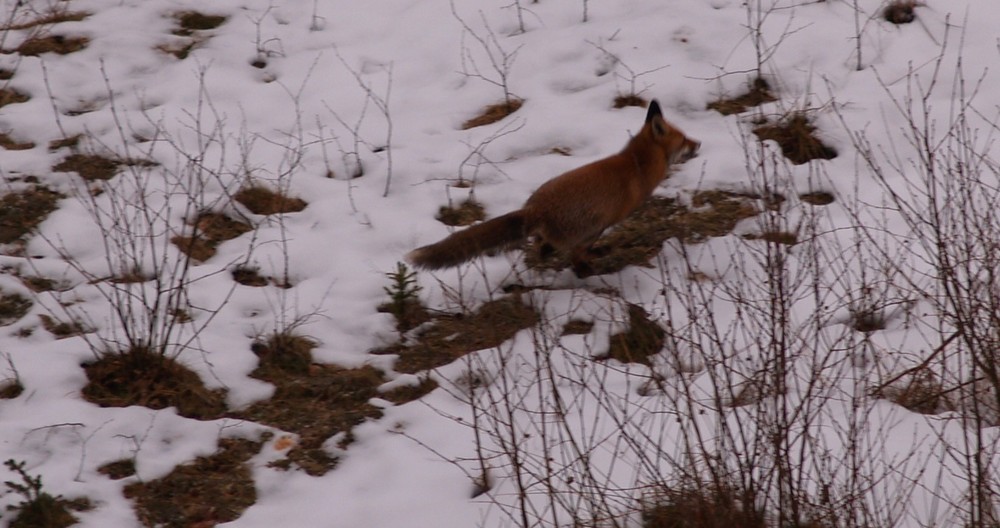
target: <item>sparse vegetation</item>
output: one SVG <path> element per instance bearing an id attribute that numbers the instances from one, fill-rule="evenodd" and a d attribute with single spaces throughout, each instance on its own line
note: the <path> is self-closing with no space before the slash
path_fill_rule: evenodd
<path id="1" fill-rule="evenodd" d="M 465 121 L 461 127 L 464 130 L 487 125 L 495 123 L 502 120 L 520 109 L 524 100 L 513 98 L 508 101 L 489 105 L 482 110 L 478 115 Z"/>
<path id="2" fill-rule="evenodd" d="M 299 198 L 287 196 L 282 193 L 261 185 L 252 185 L 243 188 L 234 195 L 234 199 L 243 205 L 254 214 L 269 215 L 302 211 L 307 205 L 305 201 Z"/>
<path id="3" fill-rule="evenodd" d="M 446 225 L 453 226 L 467 226 L 479 221 L 485 220 L 485 210 L 482 204 L 470 198 L 455 206 L 441 206 L 435 218 Z"/>
<path id="4" fill-rule="evenodd" d="M 803 113 L 794 113 L 777 123 L 763 124 L 753 129 L 753 133 L 761 140 L 773 140 L 778 144 L 785 157 L 795 164 L 803 164 L 815 159 L 821 159 L 826 160 L 835 158 L 838 154 L 834 149 L 824 144 L 812 134 L 817 130 Z"/>
<path id="5" fill-rule="evenodd" d="M 395 317 L 397 329 L 401 332 L 405 332 L 428 320 L 429 316 L 422 304 L 418 295 L 421 289 L 416 278 L 416 272 L 411 270 L 403 263 L 399 262 L 395 271 L 384 274 L 391 282 L 389 287 L 382 287 L 391 300 L 377 307 L 379 311 L 390 313 Z"/>
<path id="6" fill-rule="evenodd" d="M 40 476 L 31 476 L 25 468 L 26 463 L 8 459 L 4 464 L 8 469 L 17 475 L 20 481 L 4 481 L 8 491 L 22 496 L 21 502 L 10 507 L 16 514 L 8 526 L 12 528 L 63 528 L 76 524 L 77 520 L 70 510 L 82 511 L 90 508 L 89 501 L 82 499 L 71 501 L 65 499 L 60 496 L 54 496 L 43 490 L 42 480 Z"/>
<path id="7" fill-rule="evenodd" d="M 770 85 L 763 78 L 757 77 L 750 82 L 749 90 L 745 93 L 731 98 L 721 98 L 708 104 L 707 108 L 718 112 L 723 115 L 728 115 L 746 112 L 750 108 L 759 106 L 766 103 L 775 101 L 778 99 L 772 94 Z"/>

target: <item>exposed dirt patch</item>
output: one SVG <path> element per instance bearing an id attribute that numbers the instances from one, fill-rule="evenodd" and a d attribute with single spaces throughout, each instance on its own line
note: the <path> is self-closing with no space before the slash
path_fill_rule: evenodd
<path id="1" fill-rule="evenodd" d="M 161 479 L 131 484 L 124 488 L 124 495 L 135 502 L 136 511 L 141 522 L 148 527 L 179 528 L 206 528 L 237 519 L 250 506 L 257 501 L 255 485 L 247 461 L 260 451 L 262 443 L 241 439 L 220 439 L 218 444 L 219 450 L 211 456 L 197 458 L 193 462 L 175 467 L 173 471 Z"/>
<path id="2" fill-rule="evenodd" d="M 594 358 L 598 360 L 613 359 L 626 363 L 637 363 L 649 365 L 651 356 L 658 354 L 662 350 L 665 339 L 665 331 L 661 325 L 650 318 L 649 314 L 640 306 L 629 303 L 627 307 L 629 320 L 628 330 L 611 336 L 607 353 Z"/>
<path id="3" fill-rule="evenodd" d="M 650 262 L 660 253 L 664 242 L 671 238 L 677 238 L 686 243 L 697 243 L 709 237 L 728 235 L 740 220 L 754 216 L 760 212 L 759 201 L 744 195 L 723 191 L 701 191 L 692 196 L 692 208 L 688 208 L 671 198 L 653 197 L 620 224 L 614 227 L 594 244 L 590 264 L 595 274 L 604 274 L 617 272 L 628 266 L 650 266 Z M 530 268 L 559 270 L 569 267 L 569 258 L 558 254 L 542 257 L 540 248 L 536 242 L 525 254 L 525 262 Z"/>
<path id="4" fill-rule="evenodd" d="M 0 197 L 0 244 L 5 244 L 24 239 L 28 235 L 51 213 L 57 208 L 57 202 L 63 196 L 44 187 L 37 187 L 30 189 L 8 193 Z"/>
<path id="5" fill-rule="evenodd" d="M 15 71 L 5 68 L 0 68 L 0 80 L 11 80 L 14 76 Z"/>
<path id="6" fill-rule="evenodd" d="M 47 53 L 53 53 L 64 55 L 84 49 L 89 43 L 89 39 L 81 36 L 74 37 L 61 35 L 50 35 L 44 37 L 30 38 L 22 43 L 14 50 L 22 56 L 38 56 Z"/>
<path id="7" fill-rule="evenodd" d="M 413 373 L 446 365 L 471 352 L 497 346 L 510 339 L 520 330 L 534 326 L 539 322 L 539 315 L 535 310 L 523 303 L 519 295 L 514 294 L 483 304 L 476 312 L 469 314 L 441 314 L 433 316 L 432 321 L 418 331 L 410 343 L 399 343 L 372 353 L 399 354 L 393 369 L 399 372 Z"/>
<path id="8" fill-rule="evenodd" d="M 90 13 L 82 11 L 71 11 L 63 5 L 54 5 L 44 12 L 38 14 L 32 19 L 21 22 L 17 22 L 6 25 L 0 26 L 0 31 L 7 30 L 18 30 L 29 29 L 40 26 L 48 26 L 64 22 L 81 21 L 90 16 Z"/>
<path id="9" fill-rule="evenodd" d="M 379 396 L 376 389 L 384 381 L 381 373 L 372 367 L 347 369 L 331 365 L 313 363 L 311 353 L 316 344 L 308 338 L 287 333 L 279 333 L 255 342 L 251 348 L 261 362 L 250 376 L 276 385 L 275 393 L 270 400 L 258 402 L 245 409 L 230 413 L 231 417 L 249 420 L 299 434 L 299 443 L 289 451 L 288 460 L 276 466 L 287 467 L 293 463 L 311 475 L 318 476 L 324 474 L 335 466 L 337 460 L 324 449 L 323 444 L 334 435 L 345 433 L 340 443 L 343 448 L 350 440 L 350 429 L 366 420 L 380 417 L 382 411 L 368 403 L 371 398 Z"/>
<path id="10" fill-rule="evenodd" d="M 771 140 L 777 142 L 784 156 L 794 164 L 802 164 L 815 159 L 834 159 L 838 153 L 832 148 L 824 144 L 812 134 L 817 130 L 803 113 L 794 113 L 785 119 L 776 123 L 764 124 L 753 129 L 753 133 L 762 141 Z"/>
<path id="11" fill-rule="evenodd" d="M 217 28 L 227 20 L 227 16 L 215 15 L 209 15 L 194 11 L 186 11 L 175 14 L 173 18 L 177 21 L 178 27 L 172 34 L 179 36 L 190 36 L 199 31 L 205 31 Z"/>
<path id="12" fill-rule="evenodd" d="M 923 4 L 915 0 L 892 0 L 885 8 L 882 14 L 884 19 L 889 22 L 898 25 L 912 23 L 916 17 L 915 7 L 923 5 Z"/>
<path id="13" fill-rule="evenodd" d="M 523 100 L 515 98 L 511 98 L 509 102 L 503 102 L 487 106 L 479 115 L 464 122 L 461 128 L 465 130 L 494 123 L 503 119 L 520 109 L 523 104 Z"/>
<path id="14" fill-rule="evenodd" d="M 199 41 L 195 39 L 185 39 L 181 42 L 162 44 L 156 47 L 159 51 L 172 55 L 178 59 L 183 60 L 187 58 L 192 50 L 196 48 L 199 43 Z"/>
<path id="15" fill-rule="evenodd" d="M 628 107 L 636 107 L 645 108 L 648 106 L 648 102 L 640 96 L 635 94 L 627 94 L 625 95 L 620 95 L 616 96 L 613 102 L 613 107 L 617 109 Z"/>
<path id="16" fill-rule="evenodd" d="M 716 111 L 724 115 L 738 114 L 746 111 L 750 108 L 766 103 L 778 100 L 772 93 L 769 84 L 763 79 L 758 77 L 751 82 L 747 92 L 731 98 L 721 98 L 708 104 L 707 109 Z"/>
<path id="17" fill-rule="evenodd" d="M 8 134 L 0 133 L 0 147 L 9 150 L 15 151 L 32 149 L 36 146 L 34 142 L 28 141 L 19 141 Z"/>
<path id="18" fill-rule="evenodd" d="M 815 191 L 813 192 L 805 193 L 798 196 L 800 200 L 808 204 L 820 206 L 827 205 L 834 202 L 835 198 L 833 194 L 825 191 Z"/>
<path id="19" fill-rule="evenodd" d="M 33 304 L 31 300 L 17 293 L 11 293 L 0 290 L 0 326 L 5 326 L 11 324 L 25 316 L 30 310 Z"/>
<path id="20" fill-rule="evenodd" d="M 175 236 L 170 240 L 181 251 L 196 261 L 204 262 L 215 255 L 218 246 L 223 242 L 237 237 L 253 229 L 249 224 L 236 220 L 222 214 L 211 212 L 206 212 L 201 214 L 192 222 L 193 232 L 191 236 Z"/>
<path id="21" fill-rule="evenodd" d="M 243 205 L 254 214 L 265 215 L 298 212 L 304 209 L 308 203 L 297 197 L 291 197 L 261 185 L 252 185 L 243 188 L 234 195 L 234 199 Z"/>
<path id="22" fill-rule="evenodd" d="M 485 210 L 482 204 L 472 199 L 469 199 L 455 206 L 441 206 L 435 218 L 446 225 L 453 226 L 468 226 L 485 218 Z"/>
<path id="23" fill-rule="evenodd" d="M 180 415 L 195 419 L 214 419 L 222 416 L 226 409 L 224 391 L 207 389 L 198 375 L 173 359 L 144 348 L 139 348 L 120 353 L 108 353 L 96 360 L 82 365 L 88 378 L 88 383 L 81 392 L 85 400 L 104 407 L 120 407 L 139 405 L 154 409 L 175 407 Z"/>
<path id="24" fill-rule="evenodd" d="M 0 107 L 12 104 L 22 103 L 30 100 L 30 95 L 24 93 L 12 88 L 6 87 L 0 87 Z"/>

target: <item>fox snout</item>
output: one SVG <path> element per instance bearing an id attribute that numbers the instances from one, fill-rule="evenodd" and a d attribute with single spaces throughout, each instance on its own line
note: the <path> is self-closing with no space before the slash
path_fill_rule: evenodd
<path id="1" fill-rule="evenodd" d="M 697 156 L 701 144 L 699 141 L 686 138 L 685 139 L 681 147 L 674 156 L 673 163 L 683 163 Z"/>

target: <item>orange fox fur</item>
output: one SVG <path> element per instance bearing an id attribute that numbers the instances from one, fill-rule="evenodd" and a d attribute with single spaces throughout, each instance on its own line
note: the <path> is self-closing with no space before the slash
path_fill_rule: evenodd
<path id="1" fill-rule="evenodd" d="M 456 266 L 484 253 L 508 248 L 532 236 L 540 237 L 544 250 L 553 248 L 569 256 L 576 274 L 581 277 L 593 274 L 587 259 L 591 246 L 607 228 L 620 222 L 643 203 L 666 177 L 669 164 L 686 161 L 696 154 L 700 143 L 687 137 L 663 118 L 658 102 L 654 100 L 650 105 L 643 127 L 618 153 L 567 172 L 546 182 L 531 195 L 522 208 L 454 233 L 437 243 L 417 248 L 405 256 L 416 268 L 437 269 Z"/>

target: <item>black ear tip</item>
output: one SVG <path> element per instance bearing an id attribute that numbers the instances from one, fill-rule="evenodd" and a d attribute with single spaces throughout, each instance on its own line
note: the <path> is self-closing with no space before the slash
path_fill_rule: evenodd
<path id="1" fill-rule="evenodd" d="M 650 101 L 646 118 L 647 122 L 651 120 L 655 117 L 662 117 L 662 113 L 658 100 L 654 99 Z"/>

